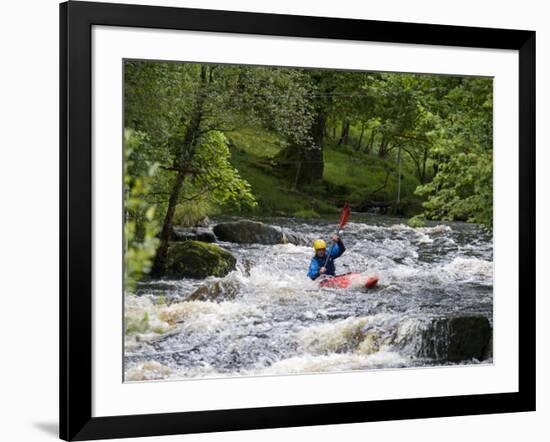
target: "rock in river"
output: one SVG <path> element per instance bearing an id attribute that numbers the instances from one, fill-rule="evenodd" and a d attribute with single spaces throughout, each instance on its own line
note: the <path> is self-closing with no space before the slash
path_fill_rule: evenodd
<path id="1" fill-rule="evenodd" d="M 219 240 L 240 243 L 254 243 L 270 245 L 273 244 L 280 244 L 284 242 L 284 236 L 281 229 L 258 222 L 244 220 L 240 220 L 235 222 L 229 222 L 218 224 L 212 229 Z"/>
<path id="2" fill-rule="evenodd" d="M 179 227 L 173 227 L 172 241 L 181 241 L 192 240 L 210 243 L 216 242 L 216 237 L 210 229 L 202 227 L 189 228 Z"/>
<path id="3" fill-rule="evenodd" d="M 482 361 L 488 354 L 490 349 L 487 347 L 492 346 L 492 328 L 488 319 L 484 316 L 473 315 L 445 318 L 434 318 L 423 331 L 421 335 L 421 345 L 419 349 L 419 356 L 432 358 L 438 360 L 443 360 L 453 362 L 457 362 L 474 358 Z"/>
<path id="4" fill-rule="evenodd" d="M 172 242 L 169 247 L 165 271 L 165 276 L 179 278 L 183 277 L 196 278 L 204 278 L 208 276 L 215 276 L 222 277 L 235 269 L 236 259 L 232 254 L 219 246 L 198 241 L 184 241 L 182 242 Z"/>
<path id="5" fill-rule="evenodd" d="M 217 224 L 213 229 L 216 236 L 219 240 L 238 243 L 250 244 L 254 243 L 267 245 L 291 243 L 295 244 L 301 241 L 295 234 L 285 234 L 281 228 L 276 226 L 272 226 L 258 222 L 246 220 L 240 220 L 235 222 L 228 222 Z"/>

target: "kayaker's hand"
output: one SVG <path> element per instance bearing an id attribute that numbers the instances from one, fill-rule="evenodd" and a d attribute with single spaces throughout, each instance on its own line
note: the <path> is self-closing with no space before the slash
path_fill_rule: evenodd
<path id="1" fill-rule="evenodd" d="M 326 272 L 326 268 L 325 267 L 321 267 L 319 271 L 320 274 L 324 274 Z"/>
<path id="2" fill-rule="evenodd" d="M 331 240 L 334 242 L 338 242 L 340 241 L 340 237 L 336 234 L 334 234 L 331 236 Z"/>

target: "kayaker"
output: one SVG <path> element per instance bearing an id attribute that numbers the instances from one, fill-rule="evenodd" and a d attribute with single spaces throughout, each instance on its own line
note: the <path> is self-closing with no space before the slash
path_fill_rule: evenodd
<path id="1" fill-rule="evenodd" d="M 315 254 L 311 261 L 307 276 L 313 280 L 317 278 L 321 275 L 328 275 L 335 276 L 335 269 L 334 260 L 342 255 L 345 251 L 345 247 L 341 239 L 336 233 L 331 236 L 332 244 L 329 250 L 330 257 L 327 261 L 327 255 L 326 244 L 324 240 L 320 239 L 315 240 L 313 245 L 315 252 Z"/>

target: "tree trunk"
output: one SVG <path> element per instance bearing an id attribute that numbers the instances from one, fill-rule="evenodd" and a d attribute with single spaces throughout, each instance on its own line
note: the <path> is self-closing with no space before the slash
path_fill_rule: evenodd
<path id="1" fill-rule="evenodd" d="M 388 150 L 388 144 L 389 140 L 387 136 L 385 135 L 383 135 L 380 146 L 379 147 L 378 153 L 379 157 L 384 158 L 387 156 Z"/>
<path id="2" fill-rule="evenodd" d="M 170 239 L 172 235 L 173 219 L 175 211 L 184 180 L 185 174 L 178 171 L 174 185 L 171 191 L 168 206 L 160 236 L 160 244 L 156 251 L 154 262 L 152 267 L 151 274 L 159 276 L 163 274 L 165 267 L 168 248 Z"/>
<path id="3" fill-rule="evenodd" d="M 384 184 L 378 188 L 371 192 L 371 198 L 373 198 L 375 194 L 384 189 L 385 189 L 388 183 L 391 172 L 391 170 L 387 169 L 386 171 L 386 175 L 384 180 Z"/>
<path id="4" fill-rule="evenodd" d="M 297 185 L 308 184 L 322 179 L 324 170 L 323 151 L 324 136 L 327 117 L 321 109 L 317 114 L 310 129 L 310 135 L 313 141 L 313 146 L 303 146 L 300 165 L 300 172 L 296 181 Z"/>
<path id="5" fill-rule="evenodd" d="M 419 163 L 417 159 L 411 150 L 405 148 L 400 145 L 400 149 L 403 149 L 409 156 L 413 162 L 415 166 L 416 170 L 416 174 L 418 178 L 422 185 L 422 171 Z"/>
<path id="6" fill-rule="evenodd" d="M 397 204 L 400 204 L 401 198 L 401 173 L 402 153 L 402 146 L 403 145 L 399 144 L 398 149 L 398 156 L 397 163 L 398 161 L 397 180 L 397 195 L 396 200 Z"/>
<path id="7" fill-rule="evenodd" d="M 346 119 L 343 123 L 341 135 L 339 140 L 338 145 L 344 144 L 348 144 L 349 138 L 350 121 Z"/>
<path id="8" fill-rule="evenodd" d="M 324 109 L 320 107 L 315 115 L 311 126 L 308 131 L 309 140 L 298 144 L 293 142 L 277 155 L 277 160 L 280 172 L 288 178 L 292 189 L 298 189 L 303 185 L 312 183 L 322 179 L 324 170 L 323 147 L 325 130 L 327 118 Z"/>
<path id="9" fill-rule="evenodd" d="M 349 120 L 346 120 L 345 131 L 344 133 L 343 144 L 347 145 L 348 143 L 349 145 L 349 140 L 350 124 Z"/>
<path id="10" fill-rule="evenodd" d="M 292 189 L 295 190 L 298 188 L 299 181 L 300 177 L 302 163 L 300 160 L 297 165 L 297 168 L 295 177 Z"/>
<path id="11" fill-rule="evenodd" d="M 372 152 L 373 150 L 374 141 L 376 136 L 376 129 L 373 128 L 371 131 L 371 135 L 370 136 L 369 141 L 367 144 L 365 152 L 368 153 Z"/>
<path id="12" fill-rule="evenodd" d="M 200 80 L 201 80 L 197 95 L 191 120 L 185 132 L 184 138 L 177 155 L 174 161 L 174 165 L 177 172 L 176 178 L 171 190 L 167 209 L 160 235 L 160 243 L 157 249 L 151 273 L 158 276 L 163 274 L 165 267 L 168 248 L 172 233 L 173 223 L 173 219 L 185 178 L 188 172 L 186 166 L 192 158 L 196 149 L 198 135 L 202 119 L 203 107 L 205 99 L 204 88 L 207 81 L 207 66 L 201 66 Z"/>
<path id="13" fill-rule="evenodd" d="M 421 179 L 421 184 L 425 184 L 426 180 L 426 170 L 428 155 L 428 150 L 429 150 L 428 146 L 424 146 L 423 159 L 421 176 L 420 181 Z"/>
<path id="14" fill-rule="evenodd" d="M 364 121 L 361 125 L 361 129 L 360 136 L 357 142 L 356 146 L 356 150 L 361 150 L 361 146 L 362 140 L 364 133 L 365 128 L 365 124 Z"/>

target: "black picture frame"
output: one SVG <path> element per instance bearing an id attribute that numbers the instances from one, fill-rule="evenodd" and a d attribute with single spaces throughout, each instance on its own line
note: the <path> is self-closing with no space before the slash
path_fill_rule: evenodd
<path id="1" fill-rule="evenodd" d="M 69 1 L 60 5 L 60 435 L 64 440 L 82 440 L 300 426 L 527 411 L 535 410 L 535 31 L 463 27 L 348 19 L 236 12 Z M 519 392 L 505 393 L 357 402 L 156 414 L 92 417 L 92 166 L 92 137 L 91 31 L 93 25 L 168 29 L 383 42 L 517 50 L 519 55 L 519 278 L 522 282 L 519 294 Z"/>

